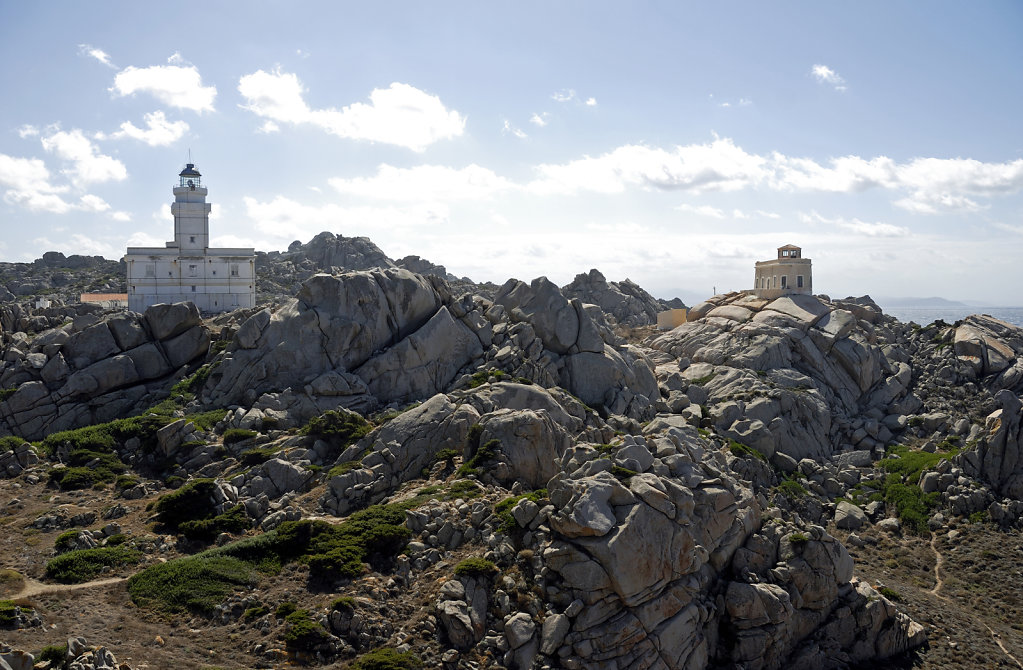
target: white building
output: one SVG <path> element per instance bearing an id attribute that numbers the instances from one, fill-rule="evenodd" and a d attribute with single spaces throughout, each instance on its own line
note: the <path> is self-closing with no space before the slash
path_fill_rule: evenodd
<path id="1" fill-rule="evenodd" d="M 206 202 L 207 190 L 201 183 L 201 175 L 190 162 L 179 175 L 179 184 L 172 189 L 176 200 L 171 207 L 174 223 L 174 240 L 166 243 L 165 247 L 129 247 L 126 253 L 128 304 L 130 310 L 141 312 L 152 304 L 191 301 L 203 312 L 216 313 L 255 305 L 255 257 L 253 248 L 209 248 L 209 222 L 210 204 Z"/>

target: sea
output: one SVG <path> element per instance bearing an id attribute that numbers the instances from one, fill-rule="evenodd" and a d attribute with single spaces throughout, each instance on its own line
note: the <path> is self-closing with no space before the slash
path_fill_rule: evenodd
<path id="1" fill-rule="evenodd" d="M 967 306 L 959 307 L 948 306 L 944 307 L 923 307 L 919 308 L 907 307 L 886 309 L 882 308 L 884 313 L 894 317 L 905 323 L 914 322 L 922 326 L 928 325 L 938 320 L 951 324 L 973 314 L 986 314 L 1016 326 L 1023 327 L 1023 307 L 973 307 Z"/>

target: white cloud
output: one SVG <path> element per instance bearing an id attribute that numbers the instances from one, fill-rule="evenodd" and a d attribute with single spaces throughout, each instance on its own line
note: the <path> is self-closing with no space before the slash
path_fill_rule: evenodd
<path id="1" fill-rule="evenodd" d="M 519 139 L 524 139 L 528 137 L 528 136 L 524 131 L 519 128 L 512 126 L 508 120 L 504 120 L 502 130 L 502 134 L 510 134 Z"/>
<path id="2" fill-rule="evenodd" d="M 273 121 L 268 120 L 259 128 L 258 132 L 265 134 L 272 134 L 280 132 L 280 126 Z"/>
<path id="3" fill-rule="evenodd" d="M 884 156 L 869 159 L 857 156 L 834 157 L 823 163 L 810 158 L 792 157 L 776 152 L 765 155 L 750 154 L 727 138 L 716 137 L 711 143 L 681 146 L 665 149 L 641 145 L 625 145 L 597 157 L 588 156 L 561 164 L 543 164 L 536 167 L 537 177 L 527 188 L 538 194 L 589 192 L 618 193 L 629 187 L 681 190 L 697 193 L 714 190 L 764 189 L 782 192 L 860 193 L 874 188 L 900 194 L 894 205 L 915 213 L 930 214 L 948 211 L 977 211 L 987 207 L 976 198 L 1011 194 L 1023 191 L 1023 159 L 1004 163 L 986 163 L 971 159 L 917 158 L 903 164 Z M 777 218 L 776 214 L 761 212 L 762 217 Z"/>
<path id="4" fill-rule="evenodd" d="M 119 131 L 109 134 L 97 133 L 96 139 L 119 139 L 127 137 L 141 141 L 150 146 L 167 146 L 179 140 L 189 129 L 188 123 L 184 121 L 168 121 L 163 111 L 159 110 L 143 116 L 147 126 L 146 129 L 139 128 L 129 121 L 122 123 Z"/>
<path id="5" fill-rule="evenodd" d="M 169 60 L 170 64 L 139 68 L 130 66 L 120 71 L 115 77 L 114 84 L 109 91 L 119 96 L 133 95 L 138 92 L 149 93 L 164 104 L 201 113 L 207 111 L 214 111 L 213 103 L 217 93 L 215 86 L 203 86 L 201 76 L 196 67 L 176 64 L 182 62 L 179 54 L 175 53 Z"/>
<path id="6" fill-rule="evenodd" d="M 255 224 L 255 229 L 275 244 L 270 248 L 280 248 L 295 239 L 308 239 L 325 230 L 337 231 L 357 227 L 362 230 L 393 231 L 397 229 L 448 225 L 449 210 L 446 206 L 434 203 L 413 205 L 405 207 L 344 207 L 331 203 L 318 206 L 306 205 L 282 196 L 277 196 L 272 200 L 264 202 L 251 197 L 243 197 L 246 214 Z"/>
<path id="7" fill-rule="evenodd" d="M 262 117 L 275 122 L 314 125 L 331 134 L 350 139 L 365 140 L 400 146 L 419 152 L 437 141 L 463 135 L 466 119 L 456 111 L 448 110 L 438 98 L 407 84 L 393 83 L 387 89 L 375 89 L 371 92 L 369 104 L 358 102 L 342 108 L 311 109 L 303 99 L 304 88 L 296 75 L 278 71 L 270 72 L 260 71 L 240 77 L 238 90 L 246 100 L 245 108 Z"/>
<path id="8" fill-rule="evenodd" d="M 499 192 L 513 188 L 514 184 L 490 170 L 473 164 L 461 169 L 435 165 L 424 165 L 406 169 L 383 164 L 378 167 L 377 173 L 374 177 L 349 179 L 335 178 L 329 180 L 330 185 L 342 193 L 386 200 L 417 201 L 443 201 L 487 198 Z"/>
<path id="9" fill-rule="evenodd" d="M 529 185 L 530 189 L 540 194 L 591 191 L 610 193 L 622 192 L 627 185 L 668 190 L 678 189 L 699 192 L 710 190 L 735 190 L 763 179 L 767 159 L 747 153 L 728 139 L 716 138 L 711 144 L 679 146 L 669 150 L 639 145 L 625 145 L 596 158 L 588 156 L 562 165 L 544 164 L 535 168 L 540 176 Z"/>
<path id="10" fill-rule="evenodd" d="M 93 58 L 105 65 L 109 67 L 115 67 L 111 61 L 110 56 L 102 50 L 86 44 L 81 44 L 79 47 L 79 53 Z"/>
<path id="11" fill-rule="evenodd" d="M 127 170 L 123 163 L 112 157 L 98 153 L 97 147 L 78 128 L 70 131 L 56 131 L 41 138 L 42 147 L 63 160 L 72 164 L 61 172 L 68 176 L 74 185 L 78 186 L 109 181 L 121 181 L 127 178 Z"/>
<path id="12" fill-rule="evenodd" d="M 991 224 L 996 228 L 1003 231 L 1011 234 L 1023 236 L 1023 225 L 1012 225 L 999 222 Z"/>
<path id="13" fill-rule="evenodd" d="M 688 204 L 681 204 L 675 208 L 679 211 L 696 214 L 702 216 L 719 219 L 723 219 L 726 217 L 726 213 L 722 210 L 708 205 L 696 206 Z"/>
<path id="14" fill-rule="evenodd" d="M 129 222 L 132 218 L 129 212 L 122 211 L 116 211 L 111 213 L 111 218 L 117 221 L 122 222 Z"/>
<path id="15" fill-rule="evenodd" d="M 857 218 L 849 220 L 841 217 L 835 218 L 827 218 L 814 211 L 808 214 L 802 213 L 799 217 L 806 223 L 821 223 L 849 231 L 857 235 L 871 238 L 894 237 L 907 237 L 910 233 L 908 228 L 882 222 L 865 222 Z"/>
<path id="16" fill-rule="evenodd" d="M 575 90 L 571 89 L 563 89 L 556 92 L 551 95 L 552 99 L 558 102 L 567 102 L 573 100 L 576 96 Z"/>
<path id="17" fill-rule="evenodd" d="M 106 201 L 99 197 L 91 194 L 85 194 L 80 199 L 80 208 L 85 211 L 97 212 L 101 212 L 109 210 L 110 206 Z"/>
<path id="18" fill-rule="evenodd" d="M 844 78 L 839 75 L 836 71 L 825 65 L 819 64 L 815 64 L 811 70 L 811 74 L 816 78 L 819 83 L 830 85 L 836 90 L 840 91 L 844 91 L 847 89 Z"/>
<path id="19" fill-rule="evenodd" d="M 587 106 L 596 106 L 597 104 L 597 100 L 593 97 L 589 97 L 585 102 L 586 107 Z"/>
<path id="20" fill-rule="evenodd" d="M 69 190 L 66 186 L 60 187 L 51 184 L 51 176 L 43 161 L 35 158 L 19 158 L 0 153 L 0 184 L 6 187 L 3 199 L 10 204 L 16 204 L 32 211 L 42 211 L 61 214 L 71 210 L 72 206 L 59 195 Z"/>
<path id="21" fill-rule="evenodd" d="M 17 132 L 20 138 L 24 139 L 30 137 L 34 137 L 39 135 L 39 131 L 37 127 L 32 125 L 26 124 L 18 128 Z"/>
<path id="22" fill-rule="evenodd" d="M 549 116 L 549 112 L 544 112 L 541 114 L 534 113 L 530 118 L 530 122 L 539 127 L 543 127 L 547 125 L 548 122 L 547 119 Z"/>
<path id="23" fill-rule="evenodd" d="M 185 59 L 181 56 L 180 52 L 175 51 L 167 60 L 167 63 L 173 65 L 185 65 Z"/>
<path id="24" fill-rule="evenodd" d="M 125 247 L 164 247 L 165 243 L 164 239 L 141 231 L 137 231 L 129 235 Z"/>

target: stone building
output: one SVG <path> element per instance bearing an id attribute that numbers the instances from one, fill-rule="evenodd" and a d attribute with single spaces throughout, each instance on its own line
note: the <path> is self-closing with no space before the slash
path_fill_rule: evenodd
<path id="1" fill-rule="evenodd" d="M 124 258 L 127 268 L 128 308 L 141 313 L 152 304 L 191 301 L 203 312 L 215 313 L 255 306 L 255 257 L 253 248 L 209 248 L 209 215 L 212 206 L 205 201 L 208 191 L 201 181 L 201 175 L 190 162 L 179 175 L 179 183 L 172 188 L 175 200 L 171 207 L 174 223 L 174 239 L 162 247 L 129 247 Z"/>
<path id="2" fill-rule="evenodd" d="M 754 292 L 757 297 L 771 299 L 790 294 L 812 294 L 812 277 L 811 260 L 801 256 L 801 248 L 793 245 L 786 245 L 778 248 L 776 259 L 756 262 L 755 269 Z"/>

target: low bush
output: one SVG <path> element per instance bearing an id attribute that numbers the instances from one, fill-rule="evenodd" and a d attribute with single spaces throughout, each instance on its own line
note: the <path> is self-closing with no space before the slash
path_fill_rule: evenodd
<path id="1" fill-rule="evenodd" d="M 45 565 L 46 577 L 65 583 L 79 583 L 91 580 L 100 574 L 105 567 L 115 567 L 136 564 L 141 560 L 142 554 L 136 550 L 122 545 L 111 547 L 101 547 L 70 551 L 52 559 Z"/>
<path id="2" fill-rule="evenodd" d="M 779 492 L 790 499 L 794 499 L 806 496 L 809 494 L 808 490 L 798 481 L 794 479 L 785 479 L 776 487 Z"/>
<path id="3" fill-rule="evenodd" d="M 242 618 L 244 620 L 258 619 L 269 613 L 269 609 L 262 605 L 257 606 L 246 609 L 243 613 Z"/>
<path id="4" fill-rule="evenodd" d="M 129 593 L 136 605 L 173 613 L 189 611 L 209 615 L 236 589 L 253 585 L 257 582 L 257 573 L 253 566 L 245 561 L 229 556 L 211 556 L 206 552 L 194 556 L 180 558 L 148 567 L 127 580 Z"/>
<path id="5" fill-rule="evenodd" d="M 252 526 L 243 505 L 237 504 L 221 514 L 205 519 L 201 519 L 182 522 L 178 527 L 179 531 L 189 539 L 207 541 L 212 540 L 221 533 L 230 533 L 234 534 L 243 532 Z"/>
<path id="6" fill-rule="evenodd" d="M 457 564 L 454 570 L 455 574 L 459 576 L 467 576 L 472 577 L 493 575 L 498 570 L 496 565 L 492 561 L 479 557 L 470 557 Z"/>
<path id="7" fill-rule="evenodd" d="M 71 550 L 80 531 L 76 529 L 72 529 L 63 532 L 56 537 L 54 543 L 54 548 L 57 553 L 62 553 Z"/>
<path id="8" fill-rule="evenodd" d="M 344 611 L 353 611 L 356 607 L 356 601 L 351 596 L 343 596 L 334 600 L 331 605 L 331 610 Z"/>
<path id="9" fill-rule="evenodd" d="M 0 626 L 6 627 L 14 625 L 17 616 L 16 609 L 16 604 L 11 600 L 0 600 Z"/>
<path id="10" fill-rule="evenodd" d="M 206 478 L 194 480 L 171 493 L 163 495 L 156 501 L 155 508 L 158 521 L 173 529 L 177 529 L 181 524 L 186 522 L 211 518 L 213 514 L 213 493 L 216 487 L 215 480 Z"/>
<path id="11" fill-rule="evenodd" d="M 64 667 L 68 650 L 67 643 L 63 645 L 49 645 L 44 647 L 36 657 L 37 664 L 42 663 L 48 663 L 47 667 L 55 669 Z"/>
<path id="12" fill-rule="evenodd" d="M 352 670 L 420 670 L 424 666 L 420 658 L 410 651 L 400 652 L 392 648 L 379 648 L 361 656 L 351 666 Z"/>
<path id="13" fill-rule="evenodd" d="M 246 429 L 236 428 L 232 428 L 225 431 L 223 435 L 223 443 L 227 445 L 245 441 L 254 438 L 258 435 L 255 431 Z"/>
<path id="14" fill-rule="evenodd" d="M 910 449 L 904 445 L 894 445 L 887 450 L 887 456 L 877 464 L 888 473 L 900 475 L 907 483 L 916 484 L 924 470 L 933 469 L 941 460 L 950 459 L 959 453 L 960 449 L 951 442 L 946 441 L 940 445 L 948 447 L 947 451 L 929 452 Z"/>
<path id="15" fill-rule="evenodd" d="M 529 499 L 536 504 L 541 505 L 548 495 L 547 489 L 538 489 L 529 493 L 519 495 L 506 498 L 496 504 L 493 509 L 494 514 L 502 521 L 497 530 L 508 535 L 519 527 L 512 514 L 511 511 L 520 500 L 525 499 Z"/>
<path id="16" fill-rule="evenodd" d="M 741 458 L 753 457 L 762 461 L 766 461 L 765 455 L 753 448 L 739 442 L 733 439 L 729 439 L 729 451 L 735 456 Z"/>
<path id="17" fill-rule="evenodd" d="M 298 609 L 297 605 L 291 601 L 285 601 L 277 607 L 274 613 L 277 618 L 284 618 L 294 612 Z"/>
<path id="18" fill-rule="evenodd" d="M 790 535 L 788 538 L 791 543 L 796 544 L 804 543 L 808 542 L 810 538 L 806 535 L 802 533 L 797 532 Z"/>
<path id="19" fill-rule="evenodd" d="M 286 628 L 285 637 L 286 646 L 292 650 L 306 650 L 329 639 L 329 634 L 318 622 L 314 621 L 307 609 L 297 609 L 285 617 Z"/>
<path id="20" fill-rule="evenodd" d="M 880 594 L 889 600 L 893 602 L 901 602 L 903 599 L 900 593 L 886 586 L 882 586 L 877 589 Z"/>
<path id="21" fill-rule="evenodd" d="M 259 465 L 274 457 L 278 453 L 279 449 L 272 447 L 265 447 L 263 448 L 251 448 L 244 451 L 241 455 L 240 460 L 245 465 Z"/>
<path id="22" fill-rule="evenodd" d="M 26 443 L 26 440 L 13 436 L 0 437 L 0 453 L 14 450 Z"/>
<path id="23" fill-rule="evenodd" d="M 487 462 L 496 458 L 497 452 L 500 448 L 501 444 L 498 439 L 492 439 L 484 444 L 479 445 L 469 460 L 464 463 L 458 470 L 458 475 L 478 474 L 480 468 Z"/>
<path id="24" fill-rule="evenodd" d="M 315 437 L 323 440 L 336 449 L 343 449 L 353 444 L 370 432 L 372 425 L 357 413 L 344 411 L 330 410 L 317 417 L 313 417 L 305 426 L 300 429 L 300 434 Z"/>

